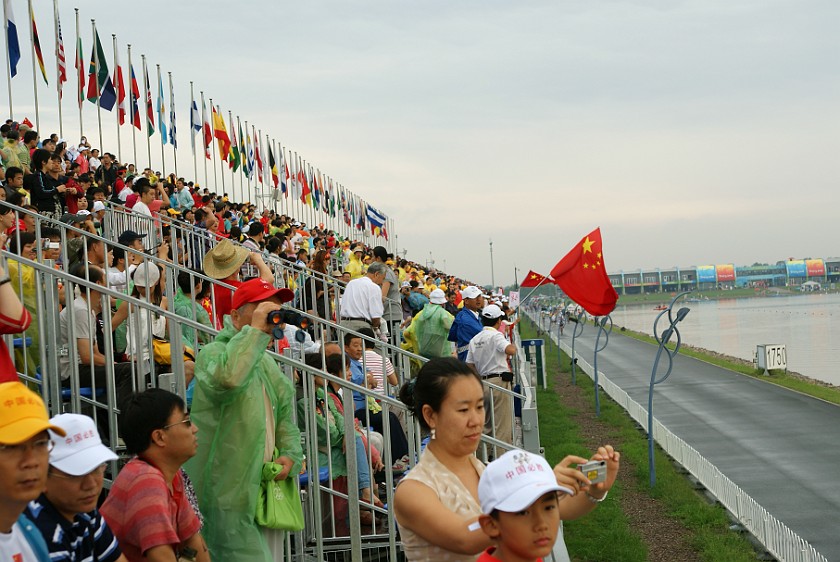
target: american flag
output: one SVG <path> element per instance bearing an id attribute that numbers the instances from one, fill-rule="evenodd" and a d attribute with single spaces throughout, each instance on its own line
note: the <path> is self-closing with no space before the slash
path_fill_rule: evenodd
<path id="1" fill-rule="evenodd" d="M 61 92 L 63 83 L 67 81 L 66 62 L 63 40 L 60 21 L 58 23 L 58 35 L 57 50 L 56 54 L 57 58 L 58 70 L 59 91 Z"/>

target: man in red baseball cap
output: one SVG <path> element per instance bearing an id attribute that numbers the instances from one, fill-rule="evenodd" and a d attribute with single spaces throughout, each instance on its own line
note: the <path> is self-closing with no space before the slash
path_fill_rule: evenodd
<path id="1" fill-rule="evenodd" d="M 205 519 L 204 535 L 213 560 L 273 560 L 261 530 L 254 520 L 261 480 L 251 475 L 262 475 L 265 462 L 283 466 L 277 480 L 295 476 L 300 472 L 302 457 L 299 430 L 293 420 L 295 389 L 293 383 L 266 350 L 272 340 L 272 325 L 268 316 L 293 299 L 293 292 L 285 288 L 277 288 L 260 279 L 252 279 L 239 286 L 233 294 L 232 309 L 215 341 L 205 346 L 197 355 L 195 371 L 196 386 L 191 413 L 192 422 L 198 427 L 198 453 L 184 466 L 193 482 Z"/>

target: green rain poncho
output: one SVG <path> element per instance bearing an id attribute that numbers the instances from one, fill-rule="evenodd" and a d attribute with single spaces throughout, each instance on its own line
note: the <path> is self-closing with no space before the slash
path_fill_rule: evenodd
<path id="1" fill-rule="evenodd" d="M 404 334 L 406 341 L 414 341 L 416 345 L 416 352 L 423 357 L 430 358 L 451 356 L 452 352 L 452 345 L 447 339 L 450 328 L 454 320 L 453 316 L 440 305 L 428 303 L 414 318 Z"/>
<path id="2" fill-rule="evenodd" d="M 238 331 L 233 327 L 230 317 L 225 316 L 223 329 L 212 343 L 206 345 L 198 354 L 195 369 L 197 384 L 192 405 L 191 418 L 198 428 L 198 452 L 185 466 L 194 486 L 201 511 L 205 518 L 205 526 L 202 532 L 214 561 L 267 562 L 273 560 L 260 528 L 254 520 L 266 445 L 266 419 L 264 389 L 274 409 L 276 446 L 280 453 L 295 461 L 289 476 L 294 478 L 300 471 L 302 456 L 299 430 L 294 422 L 295 390 L 291 381 L 265 351 L 270 339 L 269 335 L 250 326 Z"/>

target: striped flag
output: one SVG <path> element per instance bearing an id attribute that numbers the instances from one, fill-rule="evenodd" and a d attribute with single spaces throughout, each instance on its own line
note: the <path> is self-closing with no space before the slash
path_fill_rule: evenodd
<path id="1" fill-rule="evenodd" d="M 234 172 L 238 170 L 241 164 L 241 153 L 238 140 L 237 139 L 236 129 L 231 118 L 231 140 L 229 164 L 230 169 Z"/>
<path id="2" fill-rule="evenodd" d="M 103 48 L 97 32 L 94 37 L 90 62 L 88 82 L 87 99 L 93 103 L 97 103 L 97 98 L 99 101 L 99 106 L 107 111 L 111 111 L 116 101 L 116 93 L 108 71 L 107 64 Z"/>
<path id="3" fill-rule="evenodd" d="M 174 92 L 174 88 L 172 83 L 171 72 L 169 75 L 170 103 L 170 142 L 177 150 L 176 127 L 176 116 L 175 111 Z"/>
<path id="4" fill-rule="evenodd" d="M 3 0 L 4 10 L 6 18 L 8 45 L 7 44 L 8 57 L 10 68 L 10 76 L 13 77 L 17 74 L 17 65 L 21 57 L 19 41 L 17 30 L 10 0 Z"/>
<path id="5" fill-rule="evenodd" d="M 151 136 L 155 133 L 154 110 L 152 102 L 152 97 L 148 75 L 148 69 L 145 60 L 143 61 L 144 67 L 144 73 L 146 97 L 146 104 L 147 136 Z"/>
<path id="6" fill-rule="evenodd" d="M 264 176 L 263 167 L 263 163 L 261 158 L 259 149 L 260 141 L 259 137 L 255 137 L 254 141 L 255 159 L 258 173 L 257 176 L 260 183 L 263 183 L 263 174 Z"/>
<path id="7" fill-rule="evenodd" d="M 275 188 L 277 188 L 279 184 L 279 177 L 278 168 L 274 157 L 273 152 L 271 145 L 268 146 L 269 156 L 269 164 L 271 172 L 272 180 Z"/>
<path id="8" fill-rule="evenodd" d="M 83 49 L 81 37 L 78 37 L 76 47 L 76 52 L 74 65 L 77 71 L 78 85 L 78 99 L 79 107 L 82 107 L 85 97 L 84 87 L 85 85 L 84 62 L 82 52 Z"/>
<path id="9" fill-rule="evenodd" d="M 47 76 L 43 57 L 35 19 L 34 12 L 30 10 L 31 28 L 33 45 L 37 61 L 46 84 L 48 84 Z"/>
<path id="10" fill-rule="evenodd" d="M 125 83 L 121 66 L 118 59 L 118 52 L 115 52 L 116 64 L 113 81 L 116 93 L 118 110 L 118 121 L 121 126 L 125 123 L 126 113 L 126 107 L 125 103 L 126 93 Z"/>
<path id="11" fill-rule="evenodd" d="M 68 80 L 67 76 L 65 52 L 64 48 L 60 22 L 58 19 L 58 15 L 56 13 L 57 29 L 57 40 L 56 55 L 58 71 L 59 91 L 60 97 L 63 92 L 62 84 Z"/>
<path id="12" fill-rule="evenodd" d="M 130 87 L 130 102 L 132 114 L 132 125 L 139 130 L 142 130 L 139 108 L 139 88 L 133 68 L 132 64 L 129 69 L 131 82 Z"/>
<path id="13" fill-rule="evenodd" d="M 205 156 L 207 160 L 211 158 L 210 146 L 212 141 L 212 131 L 209 123 L 207 119 L 206 107 L 202 94 L 202 105 L 203 137 Z"/>
<path id="14" fill-rule="evenodd" d="M 157 103 L 158 125 L 160 133 L 162 138 L 161 142 L 165 145 L 168 141 L 167 133 L 167 129 L 165 121 L 165 112 L 164 91 L 160 74 L 158 71 L 158 79 L 159 85 Z"/>
<path id="15" fill-rule="evenodd" d="M 201 118 L 198 111 L 197 105 L 194 99 L 191 101 L 190 120 L 191 142 L 193 153 L 195 155 L 195 134 L 201 131 L 202 127 L 201 122 Z"/>

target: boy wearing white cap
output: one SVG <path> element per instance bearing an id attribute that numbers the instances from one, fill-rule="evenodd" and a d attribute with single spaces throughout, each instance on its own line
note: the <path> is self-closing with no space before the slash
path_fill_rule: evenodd
<path id="1" fill-rule="evenodd" d="M 50 454 L 46 490 L 35 500 L 30 502 L 24 514 L 37 526 L 47 543 L 47 547 L 54 558 L 72 560 L 96 560 L 102 562 L 126 562 L 114 535 L 96 508 L 99 497 L 103 487 L 105 470 L 108 462 L 117 459 L 117 455 L 102 444 L 94 420 L 87 416 L 76 414 L 60 414 L 49 421 L 67 432 L 64 438 L 50 430 L 50 436 L 55 444 Z"/>
<path id="2" fill-rule="evenodd" d="M 489 548 L 478 558 L 477 562 L 501 561 L 506 562 L 539 562 L 552 551 L 556 541 L 560 524 L 559 501 L 574 494 L 573 490 L 559 484 L 552 468 L 543 457 L 521 450 L 511 450 L 488 465 L 479 480 L 478 493 L 482 514 L 478 519 L 482 529 L 497 545 Z"/>

